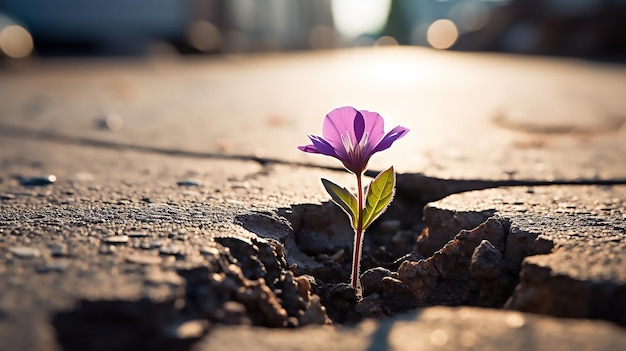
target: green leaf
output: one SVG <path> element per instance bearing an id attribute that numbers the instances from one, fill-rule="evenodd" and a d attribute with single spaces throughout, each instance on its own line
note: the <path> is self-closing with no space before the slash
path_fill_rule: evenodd
<path id="1" fill-rule="evenodd" d="M 356 197 L 346 189 L 326 179 L 322 178 L 321 180 L 325 189 L 331 197 L 334 202 L 341 207 L 346 214 L 350 217 L 353 228 L 356 228 L 356 223 L 358 215 L 358 205 Z"/>
<path id="2" fill-rule="evenodd" d="M 393 167 L 390 168 L 378 174 L 376 178 L 371 183 L 367 190 L 366 199 L 366 203 L 363 215 L 363 231 L 376 219 L 381 215 L 392 201 L 395 191 L 395 173 Z"/>

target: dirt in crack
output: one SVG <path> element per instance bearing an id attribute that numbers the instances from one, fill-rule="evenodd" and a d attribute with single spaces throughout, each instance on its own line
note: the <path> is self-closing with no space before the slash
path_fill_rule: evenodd
<path id="1" fill-rule="evenodd" d="M 351 324 L 366 318 L 378 318 L 392 315 L 419 307 L 438 305 L 456 306 L 461 305 L 502 308 L 519 281 L 519 270 L 522 259 L 526 256 L 547 253 L 552 250 L 552 243 L 536 239 L 537 235 L 514 236 L 510 235 L 510 224 L 504 219 L 494 217 L 492 212 L 469 212 L 452 220 L 432 211 L 426 214 L 426 222 L 422 222 L 423 204 L 412 199 L 399 196 L 377 223 L 368 230 L 365 236 L 361 273 L 364 297 L 358 301 L 353 289 L 348 285 L 351 262 L 353 232 L 344 213 L 330 202 L 320 205 L 298 205 L 280 213 L 291 221 L 293 229 L 292 238 L 286 238 L 286 244 L 292 239 L 296 247 L 287 248 L 287 259 L 293 263 L 296 275 L 309 275 L 315 278 L 314 292 L 320 296 L 329 316 L 335 323 Z"/>

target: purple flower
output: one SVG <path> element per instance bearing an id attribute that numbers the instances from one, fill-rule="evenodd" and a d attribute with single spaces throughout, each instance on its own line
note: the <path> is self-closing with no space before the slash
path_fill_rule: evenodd
<path id="1" fill-rule="evenodd" d="M 377 113 L 363 110 L 359 111 L 352 107 L 347 106 L 334 109 L 326 115 L 323 125 L 323 137 L 309 135 L 312 144 L 298 147 L 302 152 L 317 153 L 334 157 L 341 161 L 346 168 L 356 174 L 360 174 L 366 169 L 368 161 L 374 153 L 387 149 L 398 139 L 408 133 L 410 130 L 399 125 L 384 135 L 384 119 Z"/>

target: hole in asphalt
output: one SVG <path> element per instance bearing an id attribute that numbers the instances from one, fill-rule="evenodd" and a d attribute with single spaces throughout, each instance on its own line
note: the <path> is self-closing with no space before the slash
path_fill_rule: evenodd
<path id="1" fill-rule="evenodd" d="M 293 224 L 293 240 L 297 246 L 286 250 L 287 261 L 294 264 L 296 275 L 309 275 L 315 278 L 314 292 L 320 296 L 329 316 L 335 323 L 351 324 L 366 318 L 381 318 L 420 307 L 440 305 L 455 306 L 463 305 L 496 308 L 502 308 L 519 281 L 519 267 L 523 258 L 529 255 L 550 252 L 552 244 L 529 238 L 516 238 L 510 241 L 509 222 L 490 216 L 491 212 L 471 213 L 457 218 L 456 223 L 449 222 L 439 226 L 427 226 L 422 220 L 422 205 L 397 197 L 389 209 L 368 231 L 365 236 L 361 268 L 363 289 L 363 299 L 358 302 L 354 291 L 348 285 L 352 256 L 352 231 L 343 212 L 331 203 L 320 205 L 298 205 L 282 212 Z M 301 260 L 303 254 L 310 260 Z"/>
<path id="2" fill-rule="evenodd" d="M 509 222 L 492 216 L 494 211 L 458 213 L 452 216 L 427 207 L 424 214 L 424 204 L 453 193 L 499 185 L 486 182 L 452 182 L 424 183 L 423 179 L 406 178 L 398 183 L 398 193 L 388 210 L 365 234 L 361 268 L 364 299 L 358 300 L 354 290 L 348 285 L 351 265 L 353 232 L 344 213 L 336 206 L 329 202 L 319 205 L 303 204 L 281 209 L 277 214 L 288 220 L 289 224 L 282 223 L 280 232 L 290 232 L 279 239 L 285 248 L 286 261 L 296 276 L 310 276 L 313 283 L 312 291 L 320 297 L 328 315 L 333 322 L 341 324 L 353 324 L 365 318 L 382 318 L 419 307 L 439 305 L 456 306 L 460 305 L 502 308 L 518 283 L 521 262 L 524 257 L 551 252 L 553 245 L 550 241 L 538 240 L 536 233 L 511 234 Z M 251 214 L 238 217 L 243 226 L 262 237 L 272 231 L 264 230 L 273 219 L 265 214 Z M 421 191 L 415 191 L 417 183 Z"/>
<path id="3" fill-rule="evenodd" d="M 348 284 L 352 250 L 352 232 L 345 214 L 333 203 L 296 205 L 278 210 L 277 214 L 255 213 L 238 216 L 237 221 L 248 230 L 258 235 L 258 239 L 218 238 L 212 247 L 202 249 L 208 263 L 200 267 L 174 271 L 185 283 L 179 294 L 166 301 L 82 301 L 75 309 L 56 313 L 52 320 L 58 339 L 64 350 L 108 349 L 131 350 L 141 343 L 141 349 L 152 350 L 170 349 L 185 350 L 217 324 L 230 325 L 238 324 L 285 328 L 324 323 L 353 324 L 365 318 L 381 318 L 420 307 L 438 305 L 463 305 L 502 308 L 518 283 L 521 260 L 526 256 L 550 252 L 553 245 L 532 235 L 516 236 L 511 234 L 509 224 L 488 211 L 457 214 L 451 219 L 423 205 L 454 192 L 471 190 L 472 184 L 445 186 L 424 186 L 419 192 L 399 180 L 397 197 L 388 210 L 366 233 L 361 267 L 364 296 L 360 302 Z M 481 183 L 472 187 L 484 188 L 487 184 Z"/>

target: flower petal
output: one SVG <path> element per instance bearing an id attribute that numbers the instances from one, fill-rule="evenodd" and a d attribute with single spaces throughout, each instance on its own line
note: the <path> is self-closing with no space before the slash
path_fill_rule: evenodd
<path id="1" fill-rule="evenodd" d="M 322 134 L 325 140 L 337 150 L 343 148 L 342 135 L 348 135 L 350 139 L 350 143 L 354 145 L 357 139 L 354 130 L 354 121 L 358 111 L 352 107 L 348 106 L 337 108 L 327 114 L 323 123 L 323 127 Z"/>
<path id="2" fill-rule="evenodd" d="M 372 154 L 386 149 L 390 147 L 394 142 L 408 133 L 410 129 L 400 126 L 396 126 L 396 127 L 386 134 L 382 139 L 376 146 L 372 151 Z"/>
<path id="3" fill-rule="evenodd" d="M 314 145 L 306 145 L 302 146 L 298 146 L 297 148 L 302 151 L 310 153 L 319 153 L 317 149 Z"/>
<path id="4" fill-rule="evenodd" d="M 339 158 L 339 156 L 335 149 L 329 142 L 318 136 L 310 135 L 309 134 L 309 138 L 313 144 L 312 146 L 316 149 L 317 153 L 321 153 L 322 154 Z"/>
<path id="5" fill-rule="evenodd" d="M 365 111 L 367 110 L 362 110 L 358 112 L 360 112 L 364 118 L 365 124 L 364 131 L 369 134 L 369 142 L 375 145 L 380 142 L 383 137 L 384 133 L 384 121 L 383 117 L 379 114 L 375 112 Z"/>
<path id="6" fill-rule="evenodd" d="M 357 111 L 356 116 L 355 114 L 353 125 L 353 129 L 355 134 L 354 145 L 359 144 L 359 143 L 362 139 L 365 129 L 365 121 L 363 116 L 360 111 Z"/>

